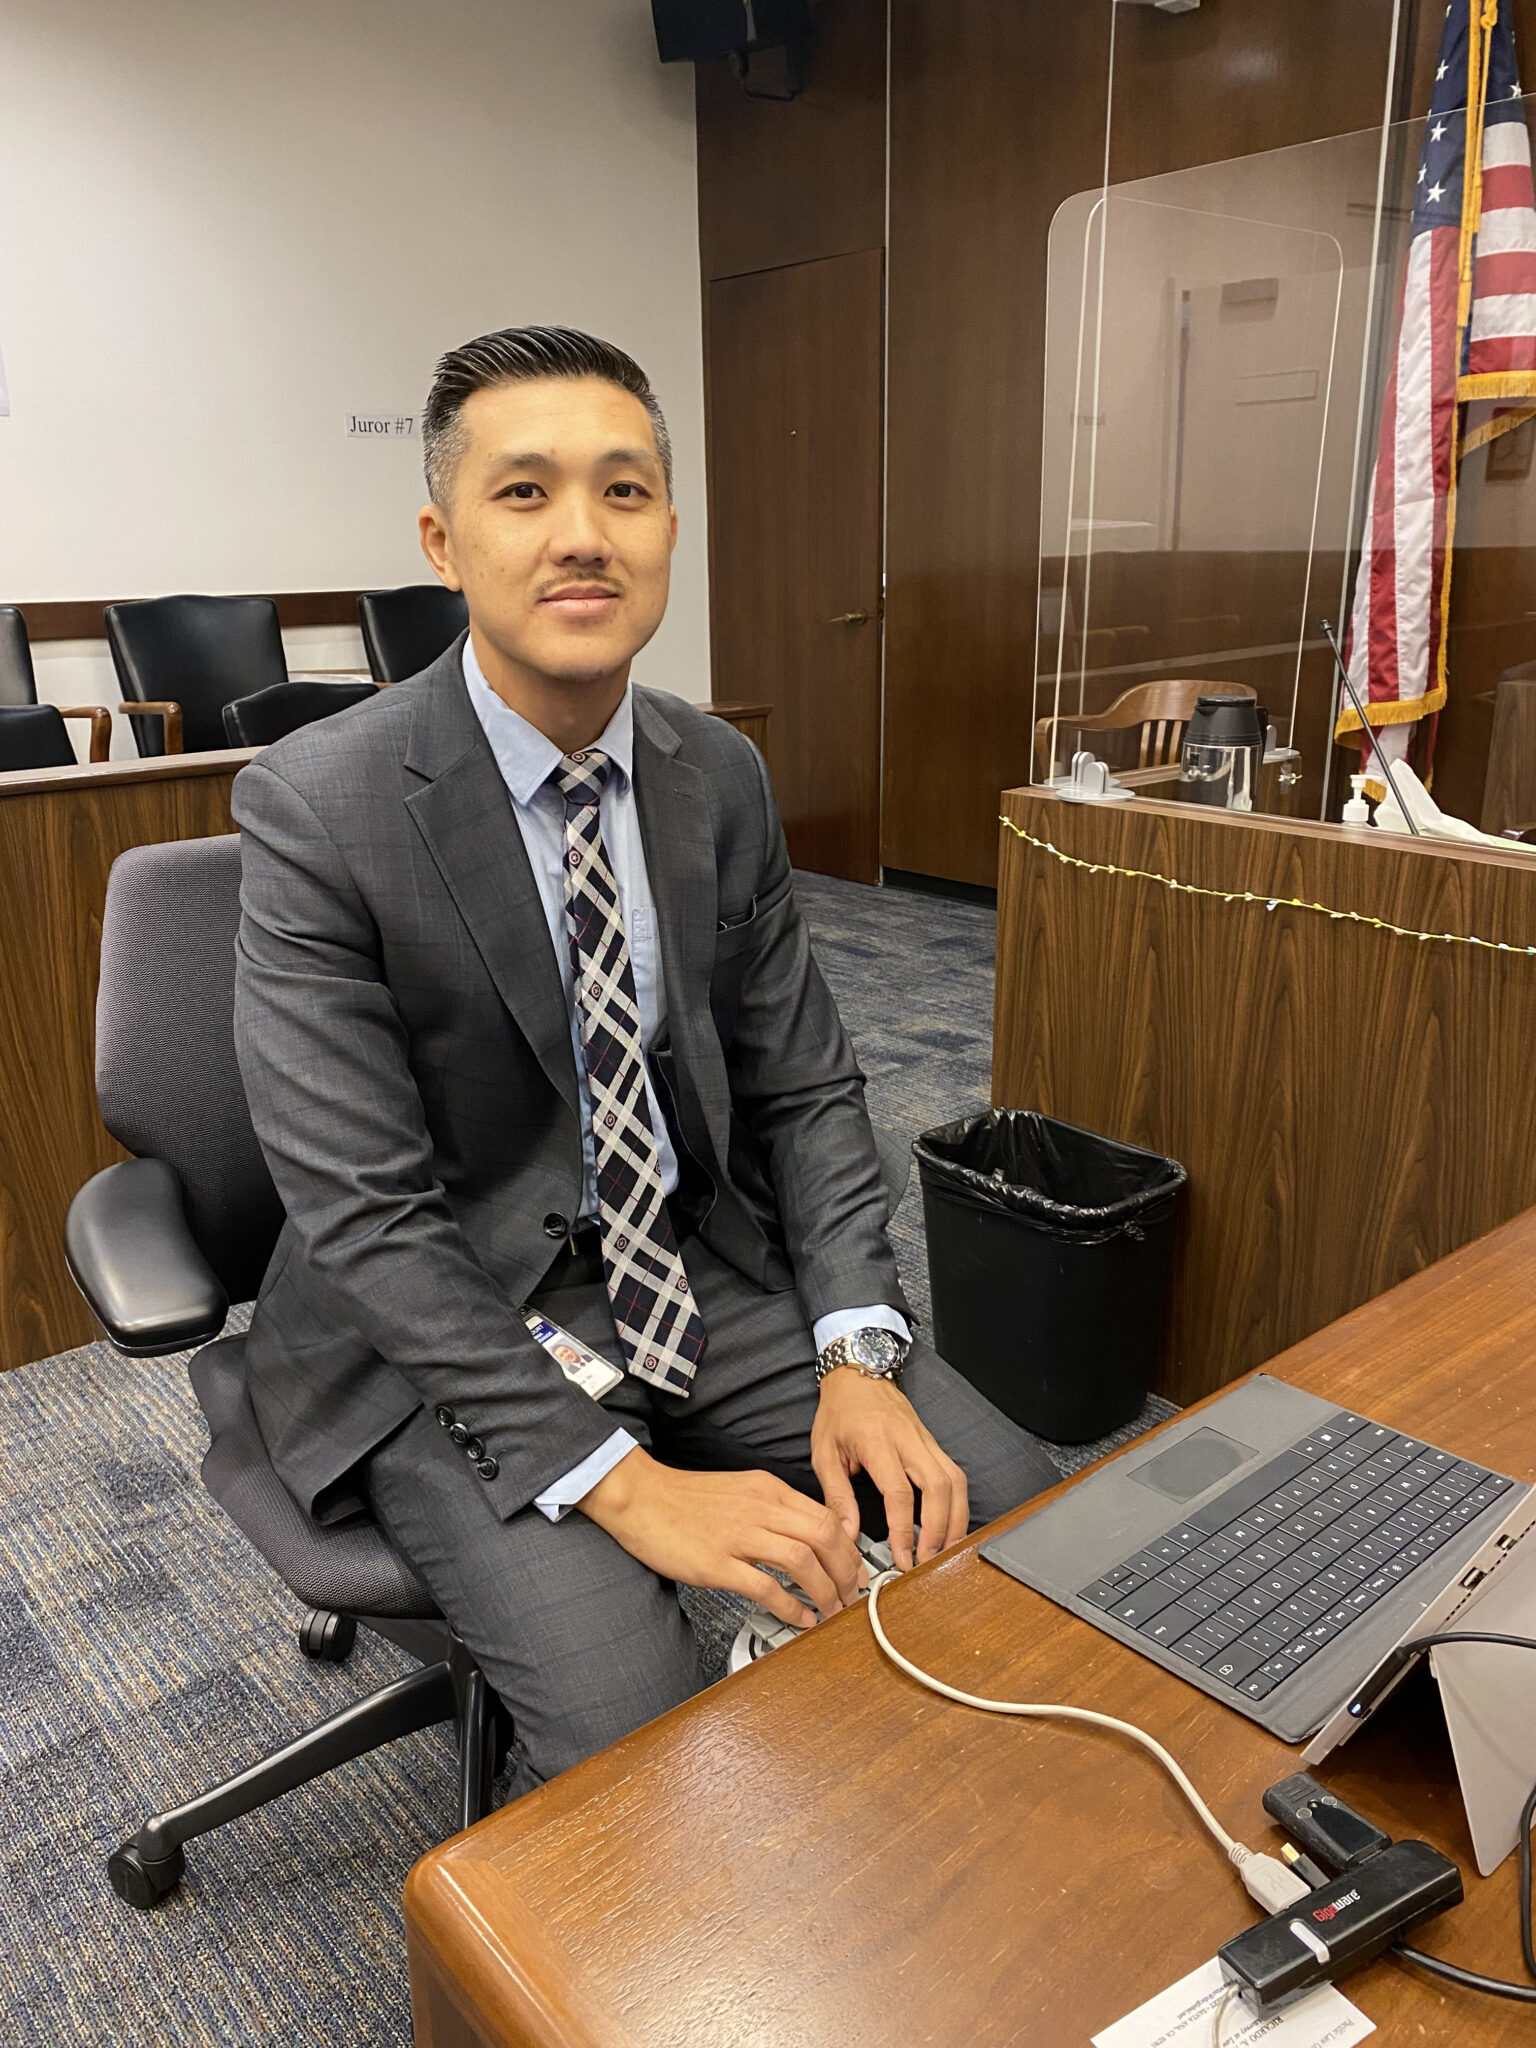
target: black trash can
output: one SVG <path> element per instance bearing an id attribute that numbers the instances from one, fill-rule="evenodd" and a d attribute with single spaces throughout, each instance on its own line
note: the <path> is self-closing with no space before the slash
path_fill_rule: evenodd
<path id="1" fill-rule="evenodd" d="M 1042 1438 L 1064 1443 L 1088 1442 L 1130 1421 L 1143 1405 L 1157 1358 L 1171 1269 L 1177 1205 L 1188 1175 L 1172 1160 L 1030 1110 L 994 1110 L 930 1130 L 915 1142 L 924 1206 L 936 1350 L 1005 1413 Z"/>

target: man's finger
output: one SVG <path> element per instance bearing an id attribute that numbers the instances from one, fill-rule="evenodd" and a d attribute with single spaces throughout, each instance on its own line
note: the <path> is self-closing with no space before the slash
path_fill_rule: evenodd
<path id="1" fill-rule="evenodd" d="M 937 1555 L 943 1547 L 950 1519 L 952 1487 L 948 1473 L 938 1461 L 930 1457 L 919 1460 L 915 1458 L 908 1463 L 911 1476 L 921 1493 L 921 1515 L 917 1560 L 922 1563 Z"/>
<path id="2" fill-rule="evenodd" d="M 733 1571 L 722 1575 L 722 1581 L 728 1588 L 759 1604 L 778 1619 L 798 1628 L 809 1628 L 815 1625 L 818 1617 L 768 1573 L 752 1565 L 738 1562 Z"/>
<path id="3" fill-rule="evenodd" d="M 860 1526 L 860 1514 L 850 1476 L 838 1457 L 824 1454 L 819 1459 L 813 1455 L 813 1468 L 821 1486 L 826 1506 L 836 1516 L 851 1540 L 857 1540 Z"/>
<path id="4" fill-rule="evenodd" d="M 970 1517 L 967 1479 L 963 1470 L 952 1464 L 952 1478 L 948 1525 L 944 1538 L 944 1548 L 963 1539 L 969 1531 Z"/>
<path id="5" fill-rule="evenodd" d="M 807 1543 L 766 1531 L 753 1540 L 753 1561 L 785 1572 L 808 1598 L 823 1618 L 841 1610 L 847 1603 L 811 1546 Z"/>
<path id="6" fill-rule="evenodd" d="M 832 1509 L 796 1492 L 790 1494 L 783 1514 L 772 1517 L 771 1526 L 781 1534 L 808 1545 L 835 1586 L 844 1605 L 855 1596 L 864 1579 L 862 1559 L 843 1522 Z"/>
<path id="7" fill-rule="evenodd" d="M 866 1460 L 866 1469 L 880 1491 L 886 1508 L 889 1542 L 896 1565 L 901 1570 L 911 1569 L 913 1564 L 914 1521 L 913 1516 L 913 1490 L 900 1461 L 893 1456 Z"/>

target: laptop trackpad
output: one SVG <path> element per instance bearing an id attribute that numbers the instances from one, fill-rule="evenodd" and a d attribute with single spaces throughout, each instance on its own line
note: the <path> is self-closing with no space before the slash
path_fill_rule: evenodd
<path id="1" fill-rule="evenodd" d="M 1252 1448 L 1209 1428 L 1200 1428 L 1168 1450 L 1141 1465 L 1127 1476 L 1175 1501 L 1185 1501 L 1206 1490 L 1256 1454 Z"/>

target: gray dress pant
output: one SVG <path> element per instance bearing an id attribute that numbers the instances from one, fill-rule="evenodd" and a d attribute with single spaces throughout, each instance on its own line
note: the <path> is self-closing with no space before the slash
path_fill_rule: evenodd
<path id="1" fill-rule="evenodd" d="M 369 1460 L 369 1489 L 374 1518 L 422 1579 L 511 1712 L 515 1724 L 514 1793 L 544 1781 L 693 1694 L 702 1683 L 693 1637 L 672 1582 L 658 1577 L 576 1509 L 554 1523 L 532 1504 L 504 1522 L 492 1510 L 471 1463 L 424 1407 Z M 795 1292 L 763 1292 L 693 1237 L 681 1249 L 708 1336 L 708 1348 L 688 1397 L 679 1399 L 629 1376 L 604 1399 L 604 1408 L 643 1445 L 686 1445 L 690 1428 L 726 1436 L 747 1456 L 806 1468 L 817 1398 L 812 1338 Z M 991 1521 L 1060 1477 L 1039 1447 L 918 1338 L 905 1365 L 902 1386 L 934 1437 L 967 1474 L 973 1528 Z M 562 1253 L 535 1299 L 546 1314 L 616 1364 L 623 1357 L 596 1261 Z"/>

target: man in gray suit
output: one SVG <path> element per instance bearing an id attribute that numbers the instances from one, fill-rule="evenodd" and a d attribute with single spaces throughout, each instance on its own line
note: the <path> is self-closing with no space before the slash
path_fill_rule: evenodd
<path id="1" fill-rule="evenodd" d="M 856 1474 L 879 1490 L 898 1563 L 924 1559 L 1055 1479 L 1037 1447 L 911 1333 L 886 1230 L 890 1205 L 851 1047 L 808 947 L 769 780 L 755 747 L 723 722 L 628 677 L 663 615 L 676 530 L 666 426 L 642 371 L 617 349 L 569 330 L 523 329 L 482 337 L 442 359 L 425 415 L 424 549 L 441 581 L 467 596 L 470 631 L 425 673 L 270 747 L 234 784 L 244 863 L 235 1034 L 254 1121 L 287 1212 L 246 1345 L 253 1399 L 276 1470 L 322 1522 L 368 1508 L 474 1653 L 515 1716 L 519 1786 L 537 1783 L 688 1695 L 700 1680 L 675 1582 L 738 1589 L 796 1624 L 816 1616 L 760 1566 L 782 1567 L 824 1616 L 853 1600 L 862 1578 Z"/>

